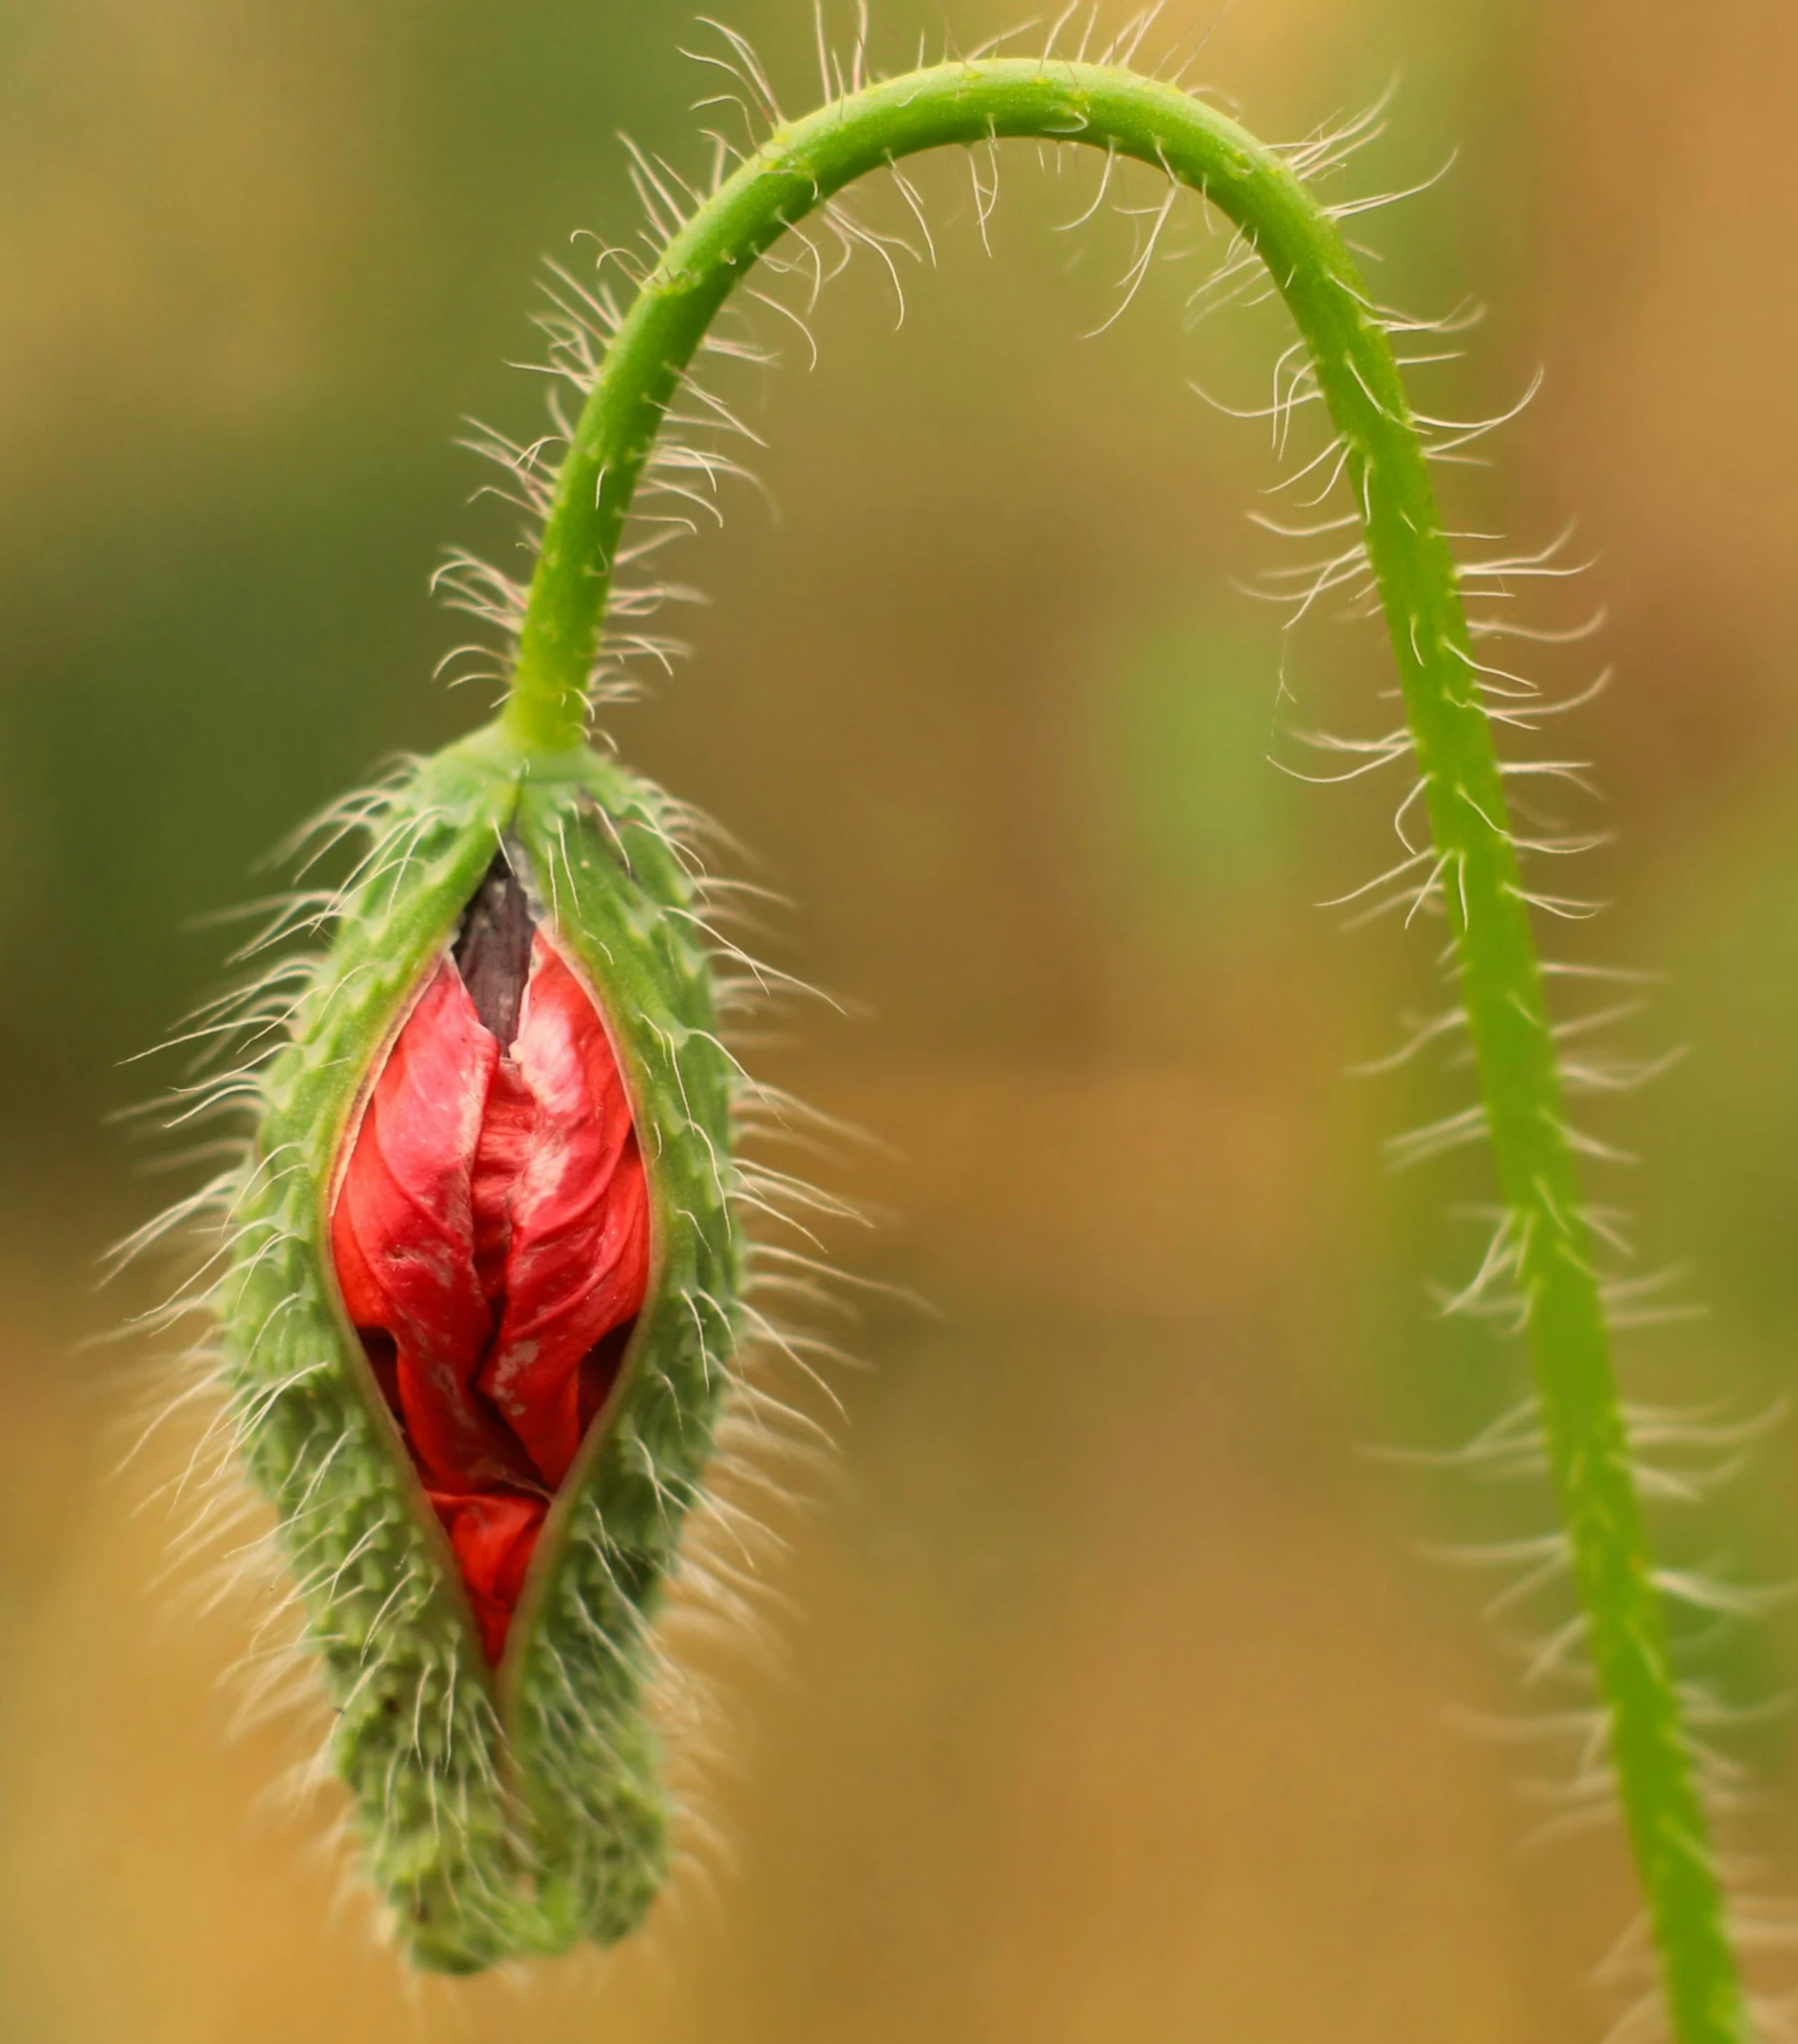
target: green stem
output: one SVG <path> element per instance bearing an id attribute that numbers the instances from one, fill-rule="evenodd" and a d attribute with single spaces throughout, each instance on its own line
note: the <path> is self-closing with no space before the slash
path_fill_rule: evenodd
<path id="1" fill-rule="evenodd" d="M 1055 61 L 991 60 L 943 66 L 878 84 L 780 129 L 696 210 L 669 244 L 621 323 L 584 406 L 546 522 L 503 721 L 516 740 L 549 751 L 578 744 L 618 538 L 668 404 L 713 317 L 759 257 L 801 218 L 856 179 L 924 149 L 1022 136 L 1093 145 L 1157 166 L 1222 209 L 1258 251 L 1305 339 L 1342 446 L 1390 632 L 1421 778 L 1522 1298 L 1539 1407 L 1609 1737 L 1621 1807 L 1646 1900 L 1678 2044 L 1743 2044 L 1751 2032 L 1669 1659 L 1666 1632 L 1620 1411 L 1538 964 L 1490 726 L 1481 708 L 1455 570 L 1417 434 L 1385 334 L 1332 221 L 1282 160 L 1231 121 L 1176 89 L 1124 71 Z"/>

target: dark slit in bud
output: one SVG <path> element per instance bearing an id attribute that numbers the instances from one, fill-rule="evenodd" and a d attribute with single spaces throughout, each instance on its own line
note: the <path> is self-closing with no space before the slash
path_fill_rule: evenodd
<path id="1" fill-rule="evenodd" d="M 495 1039 L 502 1053 L 509 1052 L 517 1034 L 525 983 L 528 978 L 535 921 L 526 898 L 503 849 L 496 853 L 487 873 L 466 910 L 451 954 L 481 1023 Z"/>

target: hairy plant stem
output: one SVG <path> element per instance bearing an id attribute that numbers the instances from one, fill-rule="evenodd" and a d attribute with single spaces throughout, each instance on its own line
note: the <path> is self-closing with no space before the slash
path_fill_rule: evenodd
<path id="1" fill-rule="evenodd" d="M 856 179 L 921 150 L 1018 136 L 1092 145 L 1156 166 L 1221 209 L 1259 252 L 1309 348 L 1345 457 L 1389 628 L 1433 837 L 1434 865 L 1452 938 L 1526 1320 L 1535 1386 L 1628 1834 L 1647 1903 L 1672 2031 L 1681 2044 L 1741 2044 L 1751 2034 L 1691 1752 L 1669 1663 L 1666 1629 L 1624 1430 L 1543 991 L 1490 725 L 1481 705 L 1453 559 L 1388 340 L 1334 224 L 1292 170 L 1239 126 L 1177 89 L 1125 71 L 1056 61 L 992 60 L 952 64 L 879 83 L 779 129 L 683 224 L 640 289 L 600 366 L 553 494 L 502 723 L 520 743 L 550 752 L 578 744 L 619 535 L 669 403 L 714 314 L 787 228 Z"/>

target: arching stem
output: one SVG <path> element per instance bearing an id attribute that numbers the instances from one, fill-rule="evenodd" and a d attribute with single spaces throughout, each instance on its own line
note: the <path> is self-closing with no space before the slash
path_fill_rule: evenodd
<path id="1" fill-rule="evenodd" d="M 790 227 L 852 181 L 922 150 L 1020 136 L 1091 145 L 1155 165 L 1217 206 L 1259 252 L 1309 348 L 1339 438 L 1389 628 L 1433 837 L 1434 867 L 1456 955 L 1545 1434 L 1625 1820 L 1659 1956 L 1671 2028 L 1679 2044 L 1743 2044 L 1750 2032 L 1692 1757 L 1669 1664 L 1666 1631 L 1620 1410 L 1530 922 L 1490 727 L 1480 704 L 1453 560 L 1389 343 L 1331 219 L 1281 160 L 1233 122 L 1176 89 L 1123 71 L 1054 61 L 988 60 L 943 66 L 877 84 L 778 130 L 681 227 L 631 305 L 601 365 L 553 496 L 502 722 L 521 744 L 549 752 L 577 745 L 619 536 L 668 405 L 713 317 L 760 257 Z"/>

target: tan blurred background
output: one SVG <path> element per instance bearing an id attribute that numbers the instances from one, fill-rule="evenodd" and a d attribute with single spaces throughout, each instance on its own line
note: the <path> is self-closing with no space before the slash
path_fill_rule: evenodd
<path id="1" fill-rule="evenodd" d="M 1607 1841 L 1521 1849 L 1540 1818 L 1513 1753 L 1455 1727 L 1520 1705 L 1477 1578 L 1431 1566 L 1419 1546 L 1531 1527 L 1530 1509 L 1363 1454 L 1380 1442 L 1451 1446 L 1502 1407 L 1517 1365 L 1485 1336 L 1430 1322 L 1425 1281 L 1465 1278 L 1478 1235 L 1444 1211 L 1479 1172 L 1384 1176 L 1379 1139 L 1456 1096 L 1431 1076 L 1348 1084 L 1428 993 L 1428 944 L 1339 933 L 1311 907 L 1384 862 L 1386 791 L 1305 789 L 1265 763 L 1292 725 L 1379 730 L 1388 671 L 1367 625 L 1307 630 L 1282 654 L 1278 618 L 1235 584 L 1288 556 L 1242 517 L 1276 474 L 1261 429 L 1219 419 L 1186 386 L 1257 404 L 1283 336 L 1268 313 L 1182 330 L 1202 254 L 1161 266 L 1110 330 L 1131 224 L 1057 237 L 1093 178 L 1008 155 L 987 258 L 959 163 L 921 170 L 941 264 L 908 273 L 904 331 L 879 266 L 860 261 L 819 309 L 820 366 L 739 379 L 779 517 L 745 492 L 677 563 L 712 594 L 679 677 L 611 722 L 625 753 L 723 818 L 797 902 L 778 955 L 843 997 L 770 1054 L 770 1070 L 891 1145 L 833 1174 L 891 1217 L 840 1247 L 857 1272 L 920 1290 L 943 1317 L 878 1307 L 844 1382 L 843 1480 L 794 1531 L 783 1650 L 736 1667 L 720 1821 L 735 1868 L 624 1952 L 515 1981 L 410 1988 L 299 1828 L 254 1814 L 288 1747 L 277 1732 L 227 1738 L 240 1615 L 194 1615 L 154 1583 L 169 1529 L 117 1461 L 118 1366 L 79 1345 L 135 1301 L 91 1291 L 94 1256 L 163 1195 L 108 1116 L 147 1083 L 122 1065 L 213 983 L 227 942 L 193 920 L 243 898 L 274 839 L 396 747 L 440 743 L 479 708 L 429 679 L 455 632 L 425 589 L 443 542 L 510 543 L 451 435 L 465 413 L 534 432 L 528 316 L 538 255 L 634 224 L 616 128 L 696 169 L 697 30 L 678 9 L 556 0 L 43 0 L 0 7 L 0 956 L 4 1165 L 0 1187 L 0 2038 L 31 2044 L 501 2038 L 1083 2044 L 1192 2035 L 1263 2044 L 1550 2044 L 1597 2035 L 1608 2005 L 1589 1976 L 1626 1914 Z M 1540 543 L 1574 515 L 1596 573 L 1541 620 L 1611 606 L 1601 646 L 1621 680 L 1568 737 L 1598 761 L 1621 845 L 1588 880 L 1620 906 L 1580 950 L 1670 974 L 1637 1048 L 1689 1040 L 1687 1061 L 1601 1127 L 1650 1161 L 1633 1186 L 1650 1258 L 1689 1259 L 1712 1316 L 1630 1353 L 1636 1382 L 1758 1411 L 1793 1379 L 1798 893 L 1797 402 L 1790 125 L 1798 26 L 1776 2 L 1174 0 L 1145 54 L 1208 35 L 1198 66 L 1264 135 L 1294 138 L 1400 81 L 1388 126 L 1344 190 L 1444 183 L 1361 226 L 1384 294 L 1427 312 L 1485 300 L 1469 363 L 1419 386 L 1426 410 L 1498 411 L 1545 365 L 1540 400 L 1449 493 L 1454 523 Z M 1798 1546 L 1789 1428 L 1724 1500 L 1698 1546 L 1748 1579 L 1790 1576 Z M 814 96 L 809 6 L 735 0 L 793 107 Z M 1796 1874 L 1790 1722 L 1757 1729 L 1769 1881 Z M 1777 1616 L 1720 1670 L 1743 1696 L 1778 1690 L 1798 1642 Z M 876 54 L 895 65 L 946 27 L 938 7 L 879 0 Z M 1013 19 L 984 0 L 955 0 L 948 25 L 966 47 Z"/>

